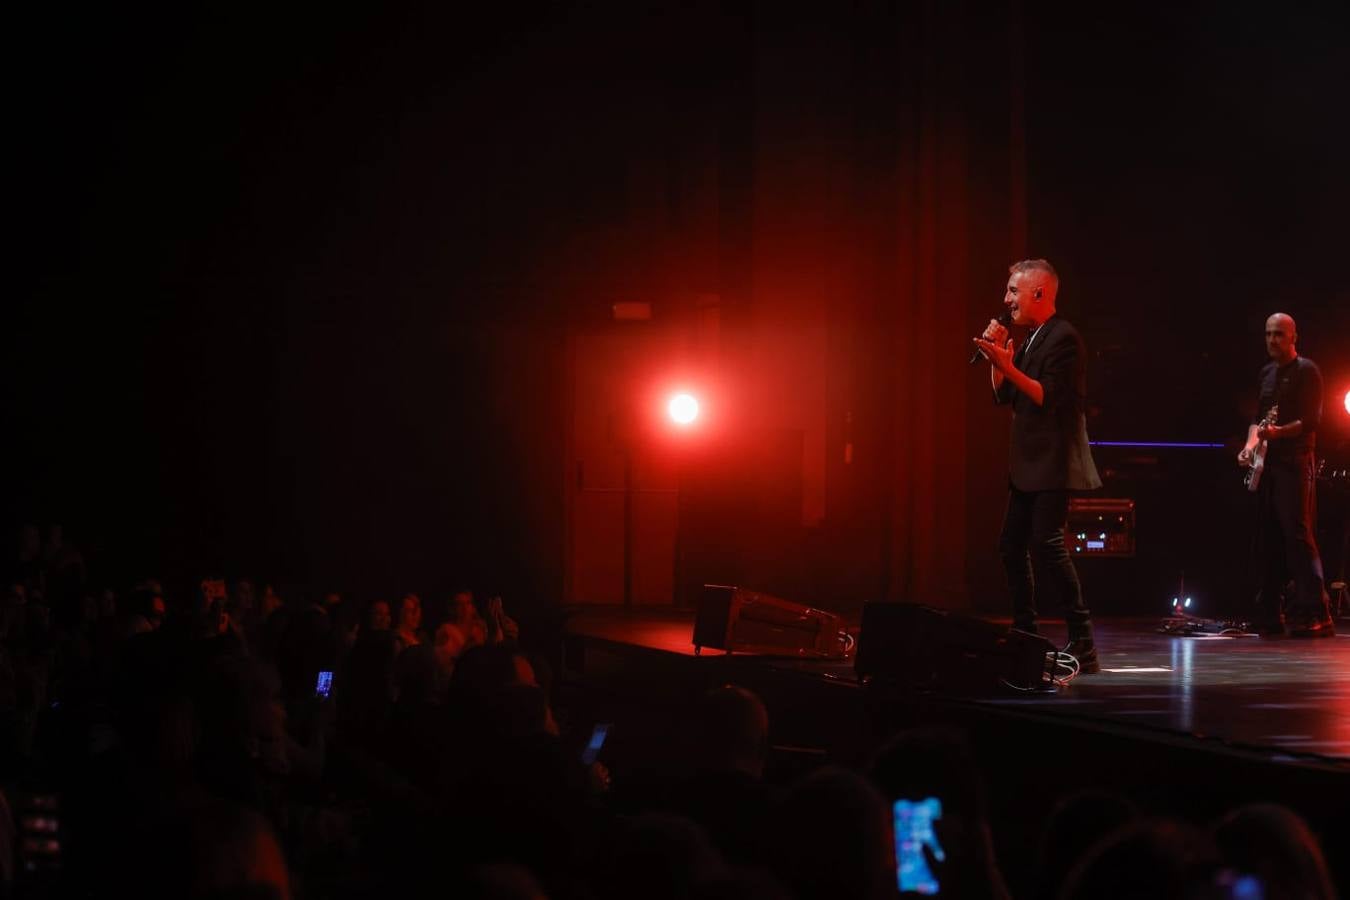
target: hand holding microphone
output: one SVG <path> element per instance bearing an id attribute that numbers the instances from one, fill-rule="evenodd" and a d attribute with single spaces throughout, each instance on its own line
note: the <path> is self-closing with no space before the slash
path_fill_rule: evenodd
<path id="1" fill-rule="evenodd" d="M 1009 346 L 1009 334 L 1008 327 L 1011 323 L 1011 313 L 1005 309 L 998 317 L 990 321 L 980 338 L 976 338 L 977 347 L 969 361 L 972 365 L 984 358 L 992 360 L 985 348 L 978 345 L 980 341 L 986 341 L 998 348 L 1004 348 Z"/>

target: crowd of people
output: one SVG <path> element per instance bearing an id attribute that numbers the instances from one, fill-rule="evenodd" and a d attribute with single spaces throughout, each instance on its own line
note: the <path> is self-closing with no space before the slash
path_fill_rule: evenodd
<path id="1" fill-rule="evenodd" d="M 960 733 L 929 728 L 898 733 L 861 769 L 824 764 L 782 782 L 766 774 L 773 726 L 763 701 L 744 687 L 727 685 L 690 699 L 685 726 L 695 751 L 676 772 L 629 760 L 620 768 L 584 752 L 595 724 L 562 704 L 547 657 L 534 654 L 500 599 L 462 590 L 426 603 L 414 592 L 359 604 L 337 592 L 280 590 L 262 582 L 205 578 L 176 595 L 151 578 L 117 591 L 90 583 L 81 554 L 66 546 L 59 529 L 24 528 L 7 587 L 0 638 L 0 896 L 253 898 L 386 897 L 579 898 L 880 898 L 896 896 L 903 876 L 918 893 L 937 888 L 943 898 L 1010 897 L 994 848 L 1000 823 L 989 819 L 979 768 Z M 1318 840 L 1297 814 L 1278 806 L 1243 806 L 1214 824 L 1152 819 L 1124 796 L 1094 791 L 1064 797 L 1046 826 L 1036 885 L 1018 894 L 1049 898 L 1330 898 L 1336 896 Z M 908 810 L 940 797 L 941 812 L 912 834 L 897 826 L 897 800 Z"/>

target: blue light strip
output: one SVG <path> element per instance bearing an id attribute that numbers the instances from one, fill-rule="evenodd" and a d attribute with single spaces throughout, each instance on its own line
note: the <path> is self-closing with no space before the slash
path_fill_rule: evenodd
<path id="1" fill-rule="evenodd" d="M 1218 443 L 1176 442 L 1136 442 L 1114 441 L 1089 441 L 1090 446 L 1141 448 L 1196 448 L 1211 449 L 1216 448 L 1220 449 L 1224 448 L 1226 444 Z"/>

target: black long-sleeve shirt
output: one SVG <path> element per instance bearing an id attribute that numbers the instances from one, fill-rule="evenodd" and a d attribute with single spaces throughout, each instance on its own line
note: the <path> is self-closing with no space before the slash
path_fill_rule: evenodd
<path id="1" fill-rule="evenodd" d="M 1274 403 L 1279 405 L 1278 415 L 1274 424 L 1282 425 L 1297 421 L 1302 421 L 1302 432 L 1296 437 L 1270 440 L 1268 461 L 1288 461 L 1315 448 L 1316 434 L 1322 413 L 1322 377 L 1316 363 L 1304 357 L 1298 356 L 1287 364 L 1279 365 L 1272 360 L 1261 369 L 1258 411 L 1252 424 L 1258 424 Z"/>

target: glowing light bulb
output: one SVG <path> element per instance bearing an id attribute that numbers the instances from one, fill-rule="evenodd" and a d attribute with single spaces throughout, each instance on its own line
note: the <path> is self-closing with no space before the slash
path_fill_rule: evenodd
<path id="1" fill-rule="evenodd" d="M 672 396 L 667 404 L 667 412 L 673 422 L 680 425 L 689 425 L 697 419 L 699 412 L 699 403 L 695 397 L 687 393 L 680 393 Z"/>

